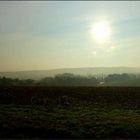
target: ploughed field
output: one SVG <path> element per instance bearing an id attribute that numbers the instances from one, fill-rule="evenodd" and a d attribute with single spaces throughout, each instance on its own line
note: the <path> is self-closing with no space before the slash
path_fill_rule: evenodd
<path id="1" fill-rule="evenodd" d="M 79 138 L 98 138 L 140 138 L 140 87 L 52 87 L 30 86 L 21 86 L 17 87 L 11 86 L 13 87 L 0 87 L 0 138 L 52 138 L 50 139 L 57 138 L 68 138 L 72 139 Z"/>

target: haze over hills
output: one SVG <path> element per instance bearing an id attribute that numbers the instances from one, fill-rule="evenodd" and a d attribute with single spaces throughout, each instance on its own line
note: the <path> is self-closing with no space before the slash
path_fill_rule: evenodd
<path id="1" fill-rule="evenodd" d="M 119 74 L 123 73 L 136 74 L 140 74 L 140 67 L 91 67 L 89 68 L 85 67 L 83 68 L 70 68 L 58 69 L 44 70 L 40 70 L 24 71 L 7 72 L 0 72 L 0 75 L 1 77 L 4 76 L 12 78 L 16 78 L 25 79 L 29 78 L 34 79 L 39 79 L 50 76 L 53 76 L 57 74 L 68 73 L 83 75 L 94 75 L 96 76 L 105 75 L 117 73 Z"/>

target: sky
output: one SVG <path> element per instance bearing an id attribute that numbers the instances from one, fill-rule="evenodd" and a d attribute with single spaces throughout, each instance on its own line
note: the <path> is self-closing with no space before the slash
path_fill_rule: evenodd
<path id="1" fill-rule="evenodd" d="M 39 1 L 0 1 L 0 71 L 13 71 L 36 70 L 43 70 L 61 68 L 95 67 L 111 67 L 118 66 L 139 67 L 140 65 L 140 25 L 140 1 Z M 100 23 L 108 23 L 100 26 Z"/>

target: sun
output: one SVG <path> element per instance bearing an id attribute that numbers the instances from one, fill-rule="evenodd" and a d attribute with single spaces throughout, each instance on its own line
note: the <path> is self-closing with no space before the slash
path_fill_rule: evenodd
<path id="1" fill-rule="evenodd" d="M 97 41 L 101 43 L 109 39 L 109 38 L 111 34 L 111 28 L 108 22 L 106 21 L 100 21 L 98 22 L 93 25 L 92 24 L 91 33 L 92 37 Z"/>

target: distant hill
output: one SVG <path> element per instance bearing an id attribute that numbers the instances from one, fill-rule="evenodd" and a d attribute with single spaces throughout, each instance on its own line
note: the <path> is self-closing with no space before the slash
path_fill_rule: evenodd
<path id="1" fill-rule="evenodd" d="M 96 75 L 94 76 L 106 75 L 115 73 L 119 73 L 119 74 L 123 73 L 127 73 L 140 74 L 140 67 L 92 67 L 90 68 L 70 68 L 58 69 L 44 70 L 40 70 L 24 71 L 8 72 L 0 72 L 0 76 L 4 76 L 12 78 L 16 78 L 25 79 L 29 78 L 34 79 L 38 79 L 43 78 L 49 76 L 53 76 L 57 74 L 68 73 L 70 73 L 82 75 Z"/>

